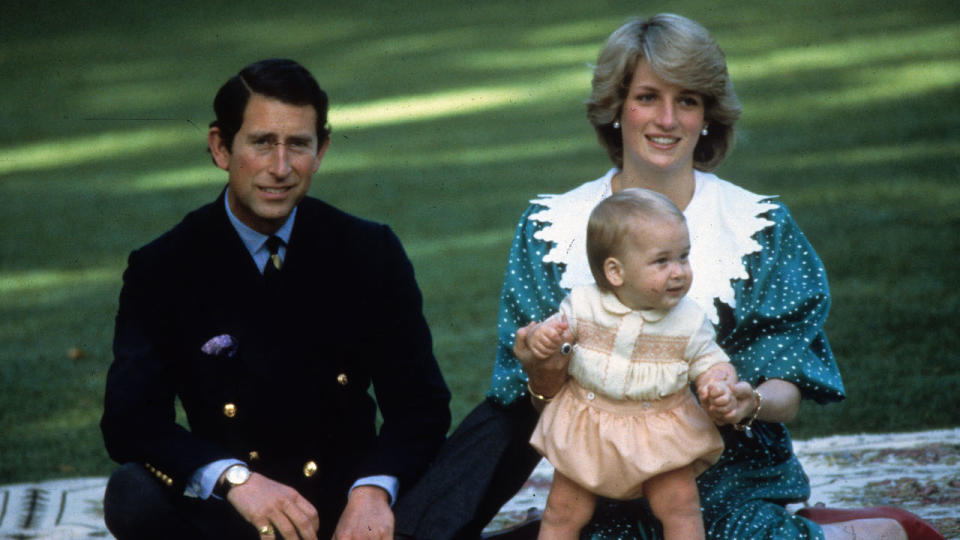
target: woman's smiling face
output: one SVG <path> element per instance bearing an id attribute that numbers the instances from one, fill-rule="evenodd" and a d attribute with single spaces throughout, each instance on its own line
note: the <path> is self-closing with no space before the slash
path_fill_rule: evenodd
<path id="1" fill-rule="evenodd" d="M 680 169 L 693 171 L 693 153 L 700 136 L 701 130 L 706 126 L 704 100 L 700 94 L 663 80 L 652 70 L 646 60 L 640 59 L 637 65 L 621 110 L 620 121 L 623 140 L 624 169 L 667 171 Z"/>

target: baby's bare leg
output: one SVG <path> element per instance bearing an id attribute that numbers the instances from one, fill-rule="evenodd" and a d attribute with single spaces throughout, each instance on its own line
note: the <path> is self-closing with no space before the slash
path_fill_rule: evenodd
<path id="1" fill-rule="evenodd" d="M 644 495 L 647 499 L 655 516 L 662 522 L 665 540 L 705 539 L 705 532 L 700 507 L 699 495 L 692 467 L 688 466 L 683 468 L 660 474 L 646 481 L 643 487 Z"/>
<path id="2" fill-rule="evenodd" d="M 596 496 L 556 470 L 548 497 L 539 533 L 538 539 L 565 539 L 576 540 L 579 536 L 579 532 L 587 523 L 593 515 L 596 501 Z"/>

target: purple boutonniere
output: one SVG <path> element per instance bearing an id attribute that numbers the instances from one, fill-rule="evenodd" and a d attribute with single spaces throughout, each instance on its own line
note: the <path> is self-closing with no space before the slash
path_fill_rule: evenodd
<path id="1" fill-rule="evenodd" d="M 217 356 L 222 355 L 231 358 L 235 355 L 238 348 L 236 340 L 230 335 L 226 334 L 222 334 L 214 337 L 209 340 L 203 345 L 201 349 L 203 353 L 213 356 Z"/>

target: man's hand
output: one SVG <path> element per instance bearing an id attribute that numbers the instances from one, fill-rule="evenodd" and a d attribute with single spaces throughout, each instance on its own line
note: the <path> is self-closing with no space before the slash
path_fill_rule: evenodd
<path id="1" fill-rule="evenodd" d="M 276 530 L 287 539 L 316 540 L 319 526 L 319 516 L 313 505 L 292 488 L 253 472 L 246 483 L 231 488 L 227 495 L 227 499 L 242 516 L 255 528 L 259 530 L 265 526 Z M 260 535 L 264 540 L 272 540 L 276 535 Z"/>
<path id="2" fill-rule="evenodd" d="M 354 488 L 350 493 L 347 504 L 339 520 L 333 538 L 339 540 L 372 539 L 392 540 L 394 535 L 394 516 L 389 504 L 389 495 L 381 488 L 374 486 L 362 485 Z"/>

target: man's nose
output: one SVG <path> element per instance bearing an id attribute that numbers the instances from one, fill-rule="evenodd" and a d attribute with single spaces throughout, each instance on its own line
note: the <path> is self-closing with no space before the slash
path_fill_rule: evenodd
<path id="1" fill-rule="evenodd" d="M 270 173 L 277 177 L 283 178 L 290 174 L 292 168 L 289 162 L 290 158 L 289 153 L 285 145 L 281 143 L 275 145 L 272 154 L 272 159 L 269 170 Z"/>

